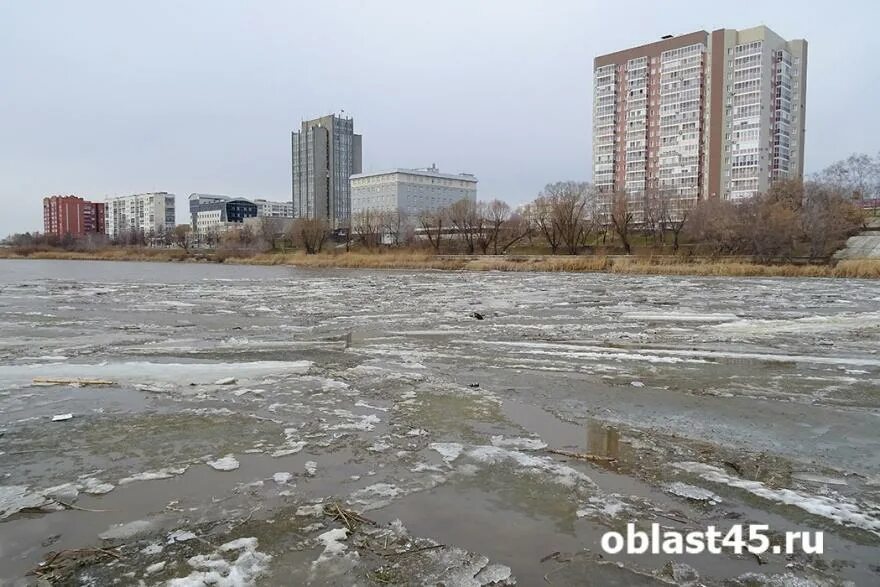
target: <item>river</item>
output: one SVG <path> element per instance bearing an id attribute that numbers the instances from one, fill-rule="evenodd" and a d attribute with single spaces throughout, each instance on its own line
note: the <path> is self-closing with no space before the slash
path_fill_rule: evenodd
<path id="1" fill-rule="evenodd" d="M 803 585 L 880 584 L 880 283 L 868 280 L 707 278 L 597 274 L 333 270 L 201 264 L 0 260 L 0 581 L 30 585 L 38 575 L 55 582 L 196 585 L 223 579 L 228 584 L 541 584 L 652 585 L 656 584 Z M 769 524 L 772 543 L 786 530 L 824 531 L 824 554 L 607 554 L 599 546 L 603 533 L 623 530 L 628 522 L 680 532 L 753 523 Z M 102 384 L 40 383 L 39 378 L 101 380 Z"/>

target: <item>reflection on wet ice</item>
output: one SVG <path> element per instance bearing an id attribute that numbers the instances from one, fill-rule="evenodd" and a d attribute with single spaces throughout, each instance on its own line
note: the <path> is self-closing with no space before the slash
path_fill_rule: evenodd
<path id="1" fill-rule="evenodd" d="M 587 452 L 593 455 L 617 459 L 619 456 L 619 430 L 615 427 L 613 427 L 596 420 L 590 420 L 587 425 L 586 430 L 586 444 Z"/>

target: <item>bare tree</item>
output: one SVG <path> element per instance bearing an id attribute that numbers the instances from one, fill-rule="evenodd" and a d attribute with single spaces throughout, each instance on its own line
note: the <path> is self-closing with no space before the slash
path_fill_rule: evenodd
<path id="1" fill-rule="evenodd" d="M 366 209 L 352 214 L 351 221 L 351 229 L 356 241 L 369 250 L 376 248 L 381 244 L 381 238 L 383 227 L 383 215 L 381 211 L 370 209 Z"/>
<path id="2" fill-rule="evenodd" d="M 176 226 L 172 234 L 173 243 L 186 251 L 189 250 L 192 240 L 191 236 L 192 228 L 189 224 L 181 224 Z"/>
<path id="3" fill-rule="evenodd" d="M 808 254 L 811 259 L 825 258 L 841 246 L 849 236 L 856 233 L 864 223 L 864 212 L 851 201 L 848 191 L 842 191 L 839 187 L 817 182 L 807 182 L 803 187 L 803 203 L 800 216 L 801 229 L 808 248 Z"/>
<path id="4" fill-rule="evenodd" d="M 320 252 L 329 236 L 329 227 L 327 221 L 322 218 L 298 218 L 290 225 L 288 236 L 295 246 L 304 248 L 307 254 L 316 254 Z"/>
<path id="5" fill-rule="evenodd" d="M 854 154 L 846 159 L 832 164 L 817 175 L 816 180 L 820 182 L 836 186 L 840 190 L 842 195 L 856 201 L 863 207 L 873 209 L 875 214 L 880 206 L 880 152 L 874 157 L 864 154 Z"/>
<path id="6" fill-rule="evenodd" d="M 612 194 L 611 211 L 610 209 L 611 222 L 615 232 L 620 238 L 625 250 L 626 254 L 631 254 L 632 250 L 630 240 L 634 216 L 630 208 L 627 194 L 623 190 Z"/>
<path id="7" fill-rule="evenodd" d="M 531 231 L 531 224 L 526 216 L 516 213 L 512 213 L 509 205 L 502 201 L 496 199 L 486 204 L 484 208 L 484 217 L 486 218 L 488 239 L 492 246 L 494 255 L 506 253 L 507 249 L 528 236 Z"/>
<path id="8" fill-rule="evenodd" d="M 657 202 L 659 217 L 659 229 L 661 233 L 661 242 L 665 241 L 664 233 L 668 228 L 673 234 L 673 253 L 677 253 L 680 247 L 680 242 L 681 236 L 687 224 L 689 216 L 694 204 L 694 200 L 682 198 L 672 192 L 662 191 L 657 193 Z"/>
<path id="9" fill-rule="evenodd" d="M 659 191 L 652 189 L 648 189 L 643 192 L 643 199 L 642 206 L 643 218 L 642 227 L 646 245 L 648 237 L 652 239 L 652 243 L 656 245 L 659 233 L 662 242 L 665 225 L 664 211 L 666 213 L 666 202 Z"/>
<path id="10" fill-rule="evenodd" d="M 419 216 L 418 221 L 423 233 L 427 237 L 430 244 L 436 253 L 440 252 L 442 238 L 444 231 L 449 226 L 448 215 L 448 210 L 444 208 L 422 212 Z"/>
<path id="11" fill-rule="evenodd" d="M 777 257 L 789 258 L 793 255 L 798 226 L 797 212 L 788 201 L 774 198 L 771 194 L 763 194 L 748 199 L 737 206 L 740 250 L 756 257 L 760 262 L 768 262 Z"/>
<path id="12" fill-rule="evenodd" d="M 488 249 L 488 243 L 486 239 L 486 220 L 480 212 L 476 202 L 466 198 L 456 202 L 449 207 L 449 220 L 456 233 L 464 242 L 468 254 L 473 254 L 478 246 L 486 253 Z"/>
<path id="13" fill-rule="evenodd" d="M 381 217 L 382 233 L 388 237 L 392 246 L 399 247 L 404 237 L 404 232 L 408 225 L 406 214 L 399 209 L 384 212 Z"/>
<path id="14" fill-rule="evenodd" d="M 254 236 L 258 244 L 265 250 L 274 250 L 276 237 L 278 233 L 281 219 L 271 217 L 263 216 L 258 219 L 254 232 Z"/>
<path id="15" fill-rule="evenodd" d="M 547 185 L 545 191 L 551 206 L 552 220 L 555 224 L 561 241 L 564 245 L 568 254 L 575 255 L 584 246 L 589 235 L 593 228 L 593 218 L 588 213 L 588 203 L 591 192 L 590 184 L 582 182 L 565 181 Z"/>
<path id="16" fill-rule="evenodd" d="M 553 209 L 553 205 L 548 197 L 541 195 L 533 202 L 533 208 L 534 222 L 539 232 L 543 236 L 551 250 L 551 254 L 556 254 L 562 242 L 558 226 L 554 220 Z"/>

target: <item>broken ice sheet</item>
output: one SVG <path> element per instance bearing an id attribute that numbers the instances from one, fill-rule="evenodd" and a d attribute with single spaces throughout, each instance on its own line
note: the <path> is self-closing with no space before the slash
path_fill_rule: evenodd
<path id="1" fill-rule="evenodd" d="M 234 587 L 241 587 L 252 585 L 262 576 L 268 573 L 271 556 L 257 550 L 258 540 L 254 537 L 245 537 L 225 543 L 209 554 L 192 556 L 187 561 L 188 565 L 194 569 L 189 575 L 169 580 L 166 587 L 199 587 L 207 585 Z"/>
<path id="2" fill-rule="evenodd" d="M 491 437 L 491 442 L 494 446 L 503 447 L 515 448 L 523 450 L 540 450 L 549 446 L 539 438 L 505 438 L 502 436 L 498 435 Z"/>
<path id="3" fill-rule="evenodd" d="M 231 471 L 239 468 L 239 461 L 232 455 L 230 454 L 216 460 L 207 462 L 208 465 L 218 471 Z"/>
<path id="4" fill-rule="evenodd" d="M 325 532 L 317 537 L 317 542 L 325 547 L 317 559 L 312 563 L 310 575 L 310 582 L 323 582 L 329 579 L 346 573 L 356 566 L 360 557 L 358 552 L 354 550 L 348 553 L 348 545 L 343 542 L 348 536 L 348 530 L 344 528 L 337 528 Z"/>
<path id="5" fill-rule="evenodd" d="M 612 519 L 616 518 L 630 510 L 630 506 L 624 502 L 619 494 L 606 494 L 608 495 L 594 496 L 589 497 L 586 504 L 582 505 L 576 512 L 577 518 L 586 517 L 604 517 Z"/>
<path id="6" fill-rule="evenodd" d="M 290 472 L 278 472 L 273 475 L 273 481 L 278 484 L 286 484 L 290 481 L 293 476 Z"/>
<path id="7" fill-rule="evenodd" d="M 714 493 L 704 488 L 698 487 L 681 482 L 666 483 L 662 488 L 669 493 L 692 500 L 705 502 L 714 505 L 723 501 L 721 497 Z"/>
<path id="8" fill-rule="evenodd" d="M 136 481 L 157 480 L 165 479 L 185 473 L 188 468 L 185 466 L 180 468 L 168 467 L 156 470 L 139 473 L 123 478 L 118 481 L 118 485 L 125 485 Z"/>
<path id="9" fill-rule="evenodd" d="M 740 489 L 767 500 L 797 507 L 811 514 L 827 518 L 839 524 L 864 529 L 880 537 L 880 518 L 871 505 L 863 509 L 858 505 L 847 500 L 841 496 L 833 497 L 806 494 L 786 488 L 774 489 L 762 483 L 729 475 L 721 468 L 697 462 L 681 462 L 672 464 L 675 468 L 697 475 L 707 481 Z"/>

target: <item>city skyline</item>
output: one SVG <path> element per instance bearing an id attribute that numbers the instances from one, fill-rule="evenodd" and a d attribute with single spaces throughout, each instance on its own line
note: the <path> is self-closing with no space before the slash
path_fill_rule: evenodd
<path id="1" fill-rule="evenodd" d="M 517 204 L 532 199 L 548 181 L 591 178 L 592 63 L 595 56 L 658 40 L 663 35 L 727 27 L 740 29 L 765 24 L 785 38 L 806 38 L 811 43 L 805 166 L 807 175 L 853 152 L 875 152 L 880 123 L 868 110 L 877 81 L 865 75 L 878 43 L 868 28 L 876 6 L 859 3 L 864 19 L 850 19 L 845 8 L 818 20 L 791 4 L 743 3 L 733 18 L 720 9 L 690 2 L 639 7 L 640 19 L 626 20 L 636 5 L 504 3 L 450 3 L 426 12 L 398 3 L 385 3 L 377 11 L 346 1 L 308 8 L 193 5 L 179 10 L 161 2 L 140 9 L 96 2 L 73 8 L 58 4 L 48 15 L 21 4 L 0 9 L 8 28 L 0 41 L 0 55 L 24 54 L 8 65 L 8 88 L 0 118 L 7 139 L 0 147 L 0 202 L 23 202 L 0 220 L 0 235 L 42 227 L 40 203 L 45 196 L 64 193 L 102 202 L 109 195 L 162 190 L 172 192 L 258 193 L 270 200 L 289 199 L 290 133 L 301 120 L 344 109 L 355 117 L 359 132 L 368 136 L 363 171 L 413 166 L 435 159 L 444 168 L 473 172 L 481 178 L 481 195 Z M 334 14 L 341 29 L 352 34 L 354 46 L 315 56 L 319 41 L 309 34 L 298 38 L 283 21 L 295 11 L 310 19 Z M 327 64 L 352 63 L 345 71 L 323 70 L 310 79 L 298 79 L 303 55 Z M 169 36 L 167 45 L 130 44 L 132 35 L 157 31 Z M 231 33 L 227 44 L 203 43 L 219 31 Z M 401 29 L 400 39 L 372 33 Z M 627 27 L 606 27 L 607 21 L 627 22 Z M 178 218 L 186 216 L 180 201 Z"/>

